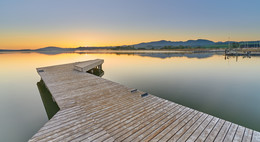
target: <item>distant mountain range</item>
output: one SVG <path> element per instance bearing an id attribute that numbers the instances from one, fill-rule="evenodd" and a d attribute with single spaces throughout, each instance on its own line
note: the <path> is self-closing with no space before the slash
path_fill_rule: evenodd
<path id="1" fill-rule="evenodd" d="M 234 41 L 216 42 L 210 41 L 212 40 L 202 39 L 197 39 L 197 40 L 179 41 L 169 41 L 163 40 L 150 42 L 146 42 L 133 45 L 136 48 L 140 48 L 153 49 L 151 48 L 158 49 L 167 46 L 181 46 L 188 47 L 186 46 L 193 47 L 223 47 L 223 45 L 228 45 L 229 43 L 233 43 L 248 44 L 248 46 L 253 47 L 254 47 L 254 44 L 258 44 L 256 45 L 260 46 L 260 41 L 242 41 L 238 42 Z"/>
<path id="2" fill-rule="evenodd" d="M 180 41 L 175 42 L 173 41 L 168 41 L 164 40 L 149 42 L 136 44 L 132 46 L 136 47 L 134 48 L 160 48 L 166 46 L 192 46 L 190 47 L 203 46 L 213 45 L 216 43 L 214 42 L 209 40 L 203 39 L 199 39 L 197 40 Z"/>
<path id="3" fill-rule="evenodd" d="M 35 51 L 62 51 L 73 50 L 71 48 L 67 48 L 53 47 L 44 47 L 46 48 L 42 48 L 34 50 Z"/>
<path id="4" fill-rule="evenodd" d="M 198 40 L 179 41 L 170 41 L 162 40 L 158 41 L 146 42 L 141 43 L 132 45 L 124 45 L 127 46 L 132 46 L 135 48 L 154 49 L 159 49 L 166 46 L 179 46 L 200 47 L 210 46 L 214 45 L 216 47 L 222 45 L 226 45 L 229 43 L 234 43 L 235 41 L 218 42 L 214 42 L 210 40 L 204 39 L 196 39 Z M 0 52 L 14 51 L 41 52 L 52 52 L 56 53 L 67 52 L 73 52 L 78 50 L 83 51 L 81 50 L 86 50 L 105 49 L 112 49 L 116 47 L 86 47 L 68 48 L 63 48 L 51 46 L 47 47 L 46 47 L 38 49 L 28 49 L 16 50 L 4 49 L 0 49 Z M 238 43 L 247 43 L 251 44 L 251 45 L 256 43 L 256 44 L 260 45 L 260 41 L 249 41 L 245 42 L 235 42 Z"/>
<path id="5" fill-rule="evenodd" d="M 63 48 L 59 47 L 49 46 L 50 47 L 46 47 L 37 49 L 19 49 L 15 50 L 7 49 L 0 49 L 0 52 L 17 51 L 34 52 L 71 52 L 79 50 L 88 50 L 103 49 L 109 49 L 112 47 L 85 47 L 69 48 Z"/>

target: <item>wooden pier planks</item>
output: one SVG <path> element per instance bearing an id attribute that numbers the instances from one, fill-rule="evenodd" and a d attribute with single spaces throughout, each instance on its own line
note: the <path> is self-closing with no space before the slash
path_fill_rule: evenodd
<path id="1" fill-rule="evenodd" d="M 260 133 L 238 125 L 189 108 L 160 98 L 152 95 L 141 97 L 145 92 L 139 91 L 132 91 L 132 89 L 117 83 L 86 73 L 75 70 L 75 66 L 89 69 L 101 65 L 103 60 L 90 60 L 92 61 L 81 62 L 40 68 L 36 69 L 54 98 L 61 110 L 51 119 L 29 140 L 30 142 L 47 141 L 137 141 L 225 141 L 245 141 L 260 142 Z"/>

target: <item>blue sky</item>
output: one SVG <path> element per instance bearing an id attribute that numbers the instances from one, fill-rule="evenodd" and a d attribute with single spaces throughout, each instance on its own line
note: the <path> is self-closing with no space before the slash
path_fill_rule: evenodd
<path id="1" fill-rule="evenodd" d="M 232 40 L 240 41 L 245 40 L 260 40 L 260 20 L 259 16 L 260 12 L 260 0 L 177 0 L 79 0 L 25 0 L 5 0 L 7 1 L 0 0 L 0 48 L 37 48 L 50 45 L 66 47 L 83 46 L 103 46 L 131 44 L 156 40 L 169 40 L 176 41 L 202 38 L 217 41 L 223 41 L 228 40 L 228 36 Z"/>

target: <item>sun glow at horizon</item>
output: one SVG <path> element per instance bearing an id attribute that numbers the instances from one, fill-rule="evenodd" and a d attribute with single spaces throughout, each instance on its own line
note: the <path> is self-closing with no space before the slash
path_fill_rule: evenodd
<path id="1" fill-rule="evenodd" d="M 26 37 L 22 38 L 14 38 L 10 37 L 0 39 L 0 49 L 36 49 L 51 46 L 66 48 L 88 47 L 107 47 L 114 46 L 131 45 L 140 43 L 145 42 L 157 41 L 161 40 L 174 41 L 185 41 L 189 40 L 206 39 L 216 42 L 221 41 L 228 41 L 226 40 L 215 38 L 217 39 L 213 40 L 208 38 L 192 38 L 178 37 L 172 38 L 175 40 L 173 40 L 169 37 L 166 36 L 157 38 L 158 37 L 154 37 L 147 35 L 149 36 L 140 37 L 136 38 L 130 37 L 128 38 L 120 37 L 111 38 L 107 37 L 103 37 L 103 39 L 94 38 L 94 37 L 90 38 L 80 37 L 70 37 L 72 38 L 64 37 L 65 38 L 59 37 L 54 37 L 50 38 L 46 37 L 39 38 L 31 36 Z M 259 40 L 257 39 L 252 38 L 246 37 L 248 38 L 240 38 L 234 39 L 231 41 L 240 41 Z"/>

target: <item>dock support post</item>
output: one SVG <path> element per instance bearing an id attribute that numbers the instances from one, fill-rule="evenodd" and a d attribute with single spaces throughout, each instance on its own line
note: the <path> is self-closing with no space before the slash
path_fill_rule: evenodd
<path id="1" fill-rule="evenodd" d="M 98 69 L 102 70 L 102 65 L 100 65 L 99 64 Z"/>

